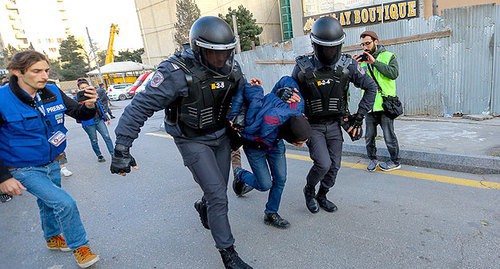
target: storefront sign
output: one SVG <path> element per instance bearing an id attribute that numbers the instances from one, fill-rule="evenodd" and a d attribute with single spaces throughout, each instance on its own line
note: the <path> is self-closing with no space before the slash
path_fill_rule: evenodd
<path id="1" fill-rule="evenodd" d="M 414 18 L 419 17 L 419 0 L 412 0 L 410 1 L 401 1 L 370 6 L 322 14 L 312 16 L 304 17 L 303 22 L 304 27 L 303 28 L 306 33 L 310 31 L 315 20 L 321 17 L 327 16 L 331 16 L 339 20 L 344 27 L 350 27 L 363 26 L 382 23 Z"/>

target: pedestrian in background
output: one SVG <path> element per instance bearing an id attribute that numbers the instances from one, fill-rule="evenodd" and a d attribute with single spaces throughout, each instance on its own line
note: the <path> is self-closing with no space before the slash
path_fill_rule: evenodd
<path id="1" fill-rule="evenodd" d="M 345 118 L 350 118 L 350 126 L 347 130 L 351 137 L 359 136 L 364 117 L 373 105 L 377 88 L 373 80 L 360 68 L 359 64 L 348 55 L 340 53 L 345 39 L 345 34 L 339 21 L 332 17 L 323 17 L 316 20 L 312 27 L 310 37 L 314 52 L 313 56 L 301 56 L 296 59 L 296 63 L 292 76 L 298 84 L 300 93 L 305 100 L 305 113 L 313 129 L 312 134 L 307 144 L 313 165 L 307 176 L 304 192 L 307 209 L 313 213 L 317 213 L 320 207 L 328 212 L 335 212 L 338 208 L 334 203 L 327 199 L 326 195 L 334 185 L 341 165 L 341 161 L 343 140 L 341 128 Z M 351 116 L 348 110 L 348 91 L 350 81 L 356 86 L 365 90 L 365 94 L 359 102 L 357 112 Z M 320 183 L 319 189 L 316 194 L 315 186 Z"/>
<path id="2" fill-rule="evenodd" d="M 371 112 L 367 114 L 365 122 L 366 126 L 366 132 L 365 139 L 368 158 L 370 159 L 367 170 L 371 172 L 375 171 L 377 166 L 384 171 L 390 171 L 402 168 L 401 167 L 399 156 L 399 144 L 394 129 L 394 120 L 386 115 L 382 106 L 383 100 L 382 96 L 396 96 L 396 80 L 399 74 L 399 70 L 397 58 L 395 54 L 386 50 L 384 46 L 379 43 L 378 35 L 372 31 L 364 31 L 360 36 L 363 53 L 360 55 L 352 55 L 375 81 L 379 87 L 373 107 Z M 379 164 L 377 161 L 377 150 L 376 145 L 377 127 L 379 124 L 383 132 L 384 140 L 390 155 L 390 160 Z"/>
<path id="3" fill-rule="evenodd" d="M 9 83 L 9 80 L 6 76 L 2 76 L 1 79 L 0 86 L 3 86 Z"/>
<path id="4" fill-rule="evenodd" d="M 86 121 L 81 121 L 82 126 L 89 138 L 91 143 L 92 148 L 98 159 L 98 162 L 105 162 L 105 159 L 102 154 L 99 146 L 98 141 L 97 133 L 98 131 L 101 135 L 111 156 L 113 156 L 114 149 L 112 140 L 108 131 L 106 124 L 109 126 L 111 121 L 108 119 L 102 104 L 98 98 L 96 105 L 96 109 L 97 111 L 94 118 Z M 87 80 L 83 78 L 77 79 L 77 86 L 80 91 L 88 88 L 92 88 Z"/>
<path id="5" fill-rule="evenodd" d="M 67 177 L 72 176 L 73 173 L 66 167 L 67 162 L 68 164 L 67 158 L 65 153 L 64 151 L 61 155 L 61 159 L 59 160 L 60 164 L 61 171 L 61 175 Z"/>
<path id="6" fill-rule="evenodd" d="M 226 132 L 228 111 L 234 98 L 242 98 L 243 90 L 248 84 L 242 73 L 238 63 L 234 59 L 234 51 L 238 42 L 230 26 L 220 18 L 212 16 L 204 16 L 195 21 L 191 28 L 189 36 L 190 46 L 161 63 L 143 92 L 137 95 L 125 109 L 115 130 L 116 140 L 115 152 L 111 166 L 111 172 L 126 175 L 136 163 L 130 152 L 131 147 L 145 121 L 157 111 L 166 110 L 165 129 L 173 138 L 186 166 L 203 191 L 202 199 L 195 203 L 195 207 L 200 215 L 200 219 L 204 227 L 210 230 L 225 267 L 232 269 L 247 269 L 251 267 L 240 258 L 234 247 L 235 240 L 232 234 L 228 216 L 228 208 L 227 187 L 230 169 L 230 158 L 231 148 Z"/>
<path id="7" fill-rule="evenodd" d="M 114 117 L 110 108 L 110 101 L 105 89 L 103 88 L 104 84 L 104 83 L 101 82 L 96 90 L 99 97 L 99 99 L 102 105 L 105 112 L 109 114 L 110 118 L 113 119 L 115 118 L 115 115 Z"/>
<path id="8" fill-rule="evenodd" d="M 78 264 L 81 268 L 89 267 L 98 261 L 99 257 L 90 249 L 83 224 L 75 200 L 61 188 L 61 179 L 59 159 L 66 146 L 66 134 L 67 130 L 64 126 L 64 113 L 76 119 L 87 120 L 95 115 L 95 103 L 97 99 L 97 95 L 94 89 L 87 89 L 85 95 L 88 99 L 83 104 L 79 104 L 56 87 L 47 83 L 49 72 L 49 61 L 42 53 L 29 50 L 15 54 L 6 68 L 12 73 L 9 84 L 0 88 L 0 192 L 11 195 L 22 195 L 23 191 L 27 191 L 36 197 L 40 215 L 42 228 L 48 249 L 66 251 L 73 250 L 74 256 Z"/>

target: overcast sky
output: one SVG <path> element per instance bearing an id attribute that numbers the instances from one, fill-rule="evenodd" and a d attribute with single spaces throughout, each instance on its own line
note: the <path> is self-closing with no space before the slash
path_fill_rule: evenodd
<path id="1" fill-rule="evenodd" d="M 118 24 L 120 30 L 119 35 L 115 37 L 114 47 L 115 51 L 127 49 L 137 49 L 143 47 L 142 41 L 134 0 L 64 0 L 64 6 L 71 30 L 75 35 L 84 38 L 87 43 L 88 39 L 85 27 L 88 27 L 92 39 L 96 42 L 101 50 L 107 49 L 111 23 Z M 57 0 L 18 0 L 18 5 L 23 14 L 22 18 L 26 31 L 37 38 L 42 38 L 55 33 L 62 35 L 64 31 L 58 14 L 54 13 L 58 8 Z"/>
<path id="2" fill-rule="evenodd" d="M 106 49 L 108 43 L 110 27 L 112 23 L 119 25 L 119 35 L 115 36 L 114 49 L 117 51 L 128 49 L 135 49 L 142 48 L 143 46 L 134 0 L 66 0 L 64 2 L 68 15 L 72 31 L 77 35 L 84 37 L 88 40 L 85 30 L 86 25 L 94 42 L 98 43 L 100 49 Z M 48 0 L 38 0 L 43 2 Z"/>

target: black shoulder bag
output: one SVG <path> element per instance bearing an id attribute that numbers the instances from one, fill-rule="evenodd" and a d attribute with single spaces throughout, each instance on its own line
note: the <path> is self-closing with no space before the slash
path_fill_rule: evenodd
<path id="1" fill-rule="evenodd" d="M 375 78 L 372 68 L 372 66 L 368 64 L 368 68 L 371 75 L 378 87 L 378 90 L 381 94 L 383 101 L 382 106 L 386 114 L 389 118 L 394 119 L 403 114 L 403 108 L 398 96 L 386 96 L 382 94 L 382 90 L 378 82 Z"/>

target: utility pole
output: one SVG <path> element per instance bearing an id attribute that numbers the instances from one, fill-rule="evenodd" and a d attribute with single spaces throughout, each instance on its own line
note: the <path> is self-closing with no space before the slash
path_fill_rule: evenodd
<path id="1" fill-rule="evenodd" d="M 237 20 L 235 15 L 233 13 L 232 17 L 233 25 L 233 30 L 236 38 L 238 42 L 236 48 L 235 53 L 237 54 L 241 52 L 240 41 L 237 28 Z"/>
<path id="2" fill-rule="evenodd" d="M 438 0 L 432 0 L 432 15 L 434 16 L 438 16 Z"/>
<path id="3" fill-rule="evenodd" d="M 100 67 L 99 60 L 96 55 L 96 51 L 97 49 L 95 48 L 92 40 L 89 33 L 88 27 L 86 27 L 86 31 L 88 36 L 90 47 L 90 49 L 93 55 L 94 59 L 95 60 L 99 75 L 99 78 L 100 82 L 104 83 L 104 81 L 101 72 Z"/>

